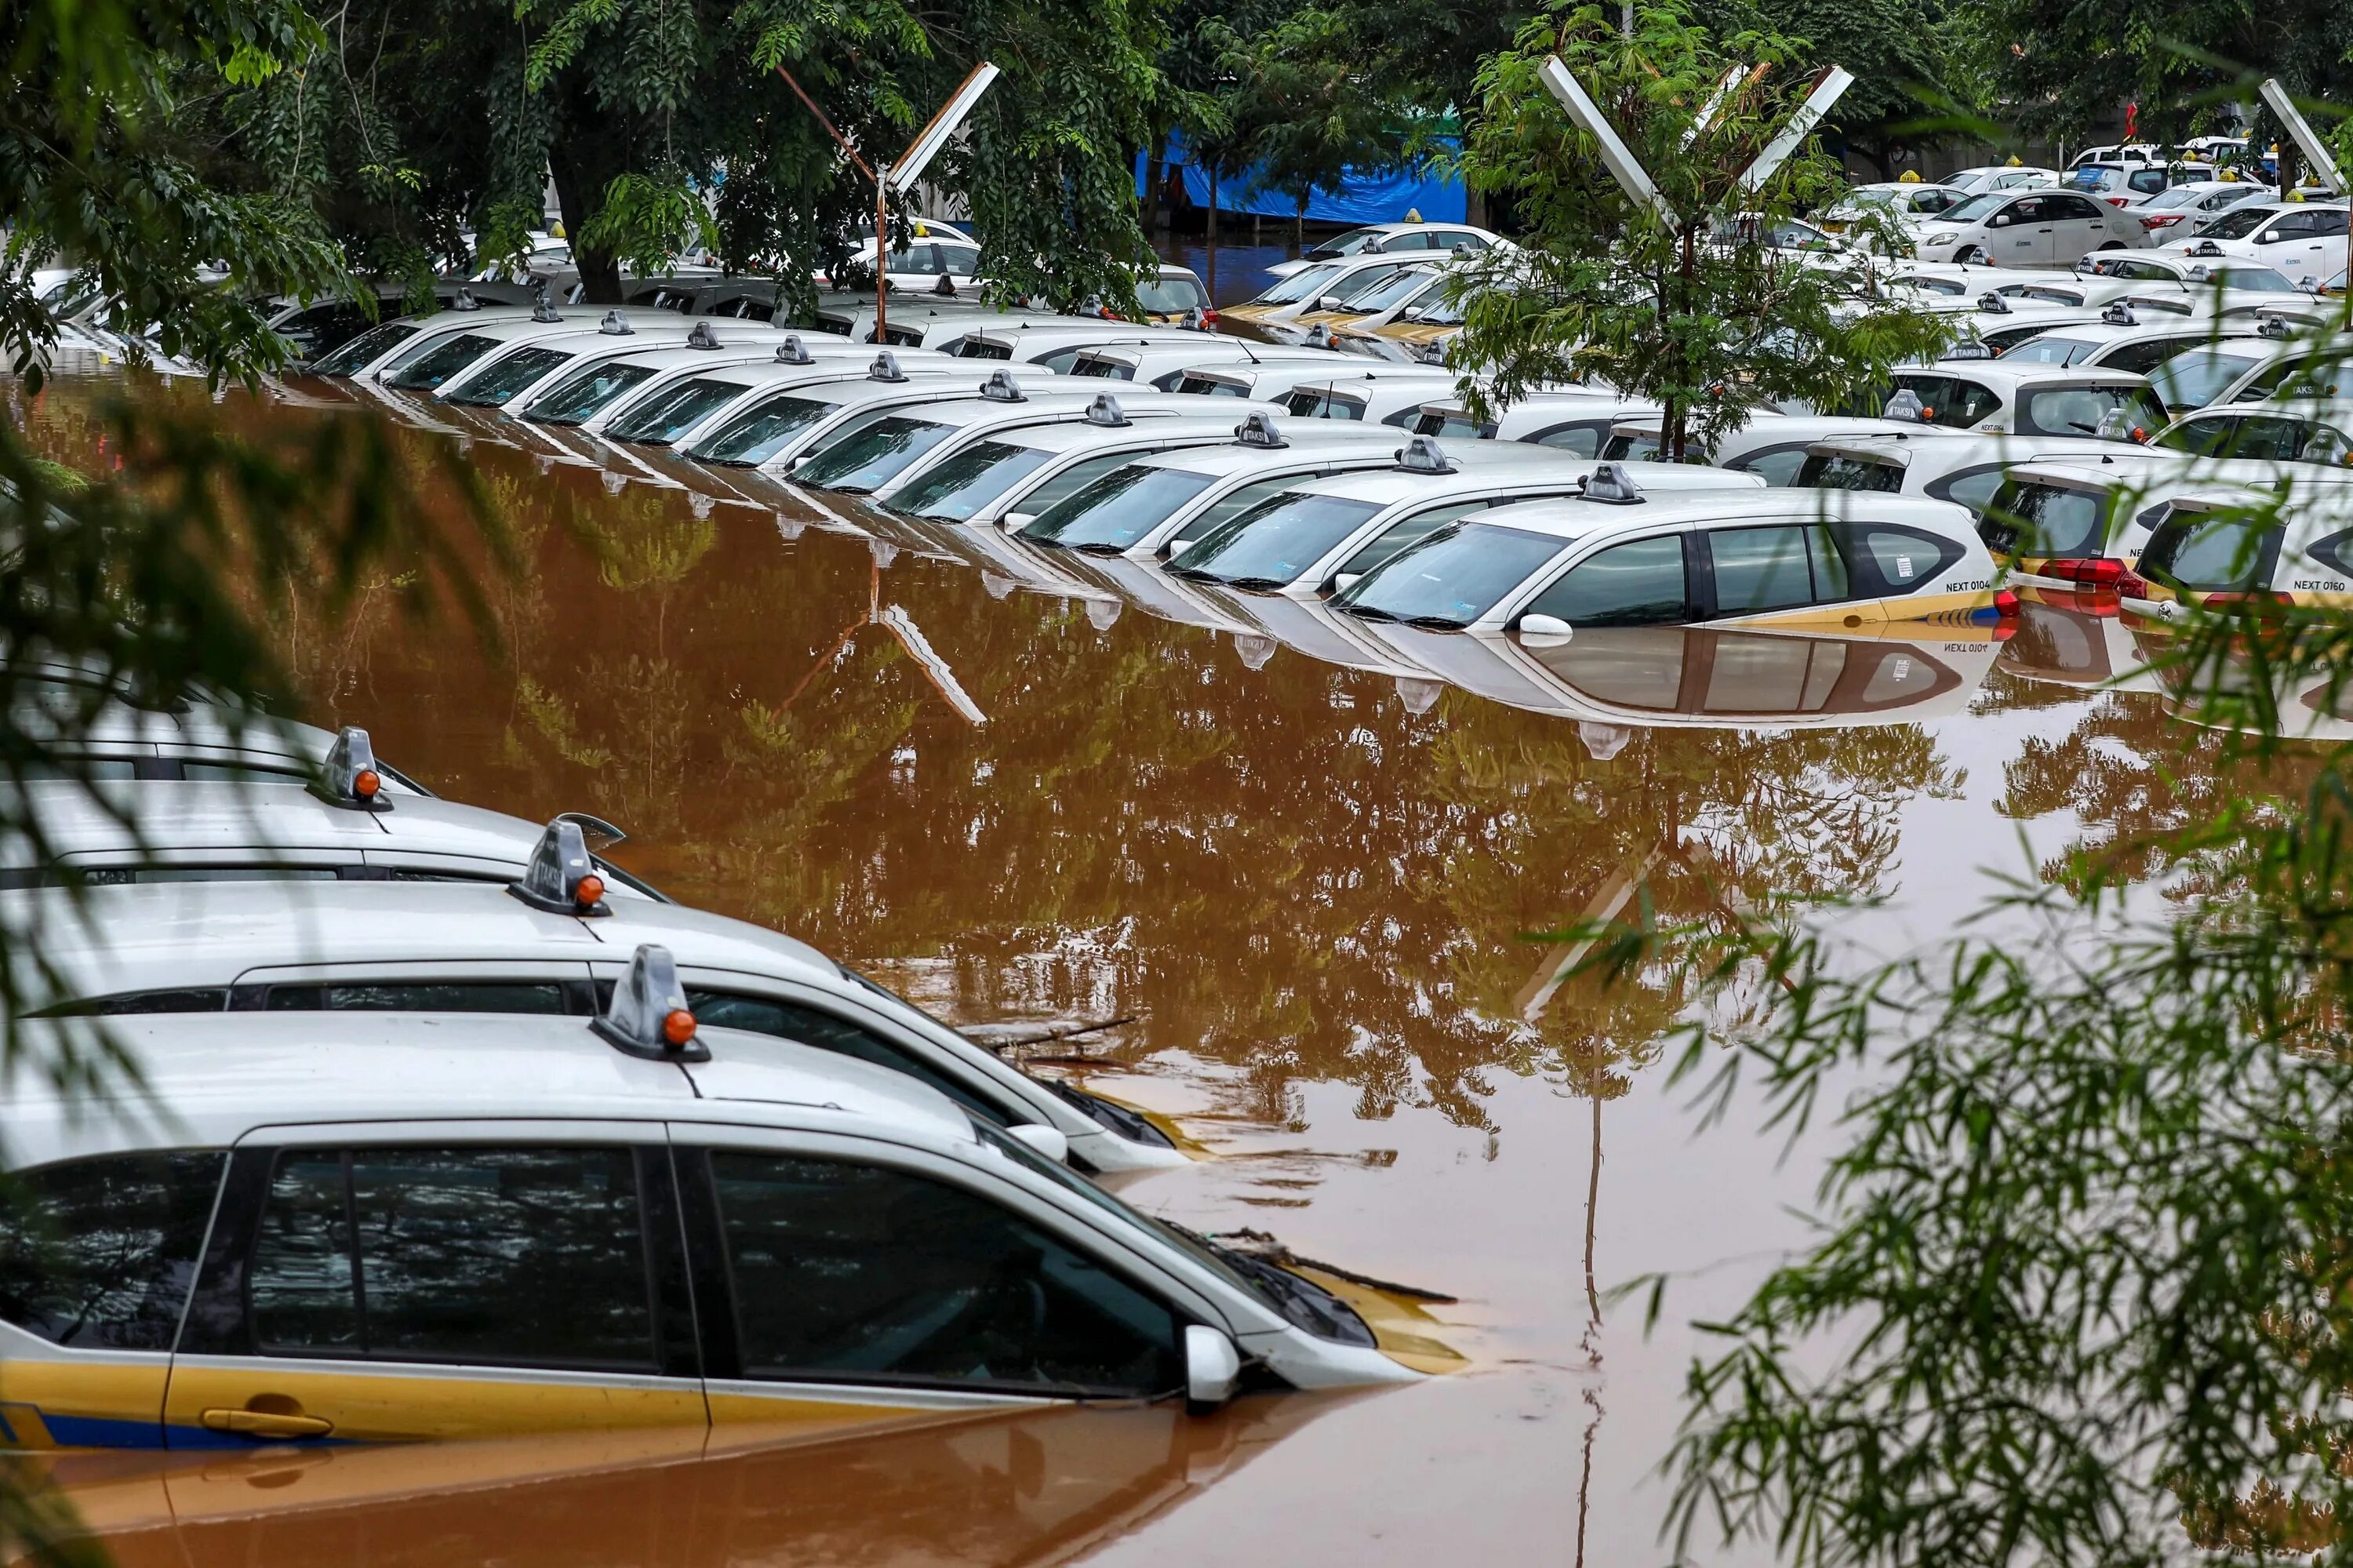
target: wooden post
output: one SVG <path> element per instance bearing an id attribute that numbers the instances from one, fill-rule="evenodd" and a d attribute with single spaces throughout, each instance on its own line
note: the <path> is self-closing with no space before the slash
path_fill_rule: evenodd
<path id="1" fill-rule="evenodd" d="M 876 322 L 873 340 L 878 347 L 887 345 L 887 215 L 888 164 L 879 164 L 875 182 L 877 194 L 877 229 Z"/>

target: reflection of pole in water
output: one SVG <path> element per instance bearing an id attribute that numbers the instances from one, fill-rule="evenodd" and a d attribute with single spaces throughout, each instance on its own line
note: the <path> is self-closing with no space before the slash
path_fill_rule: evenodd
<path id="1" fill-rule="evenodd" d="M 1596 1269 L 1599 1184 L 1601 1166 L 1602 1102 L 1597 1084 L 1591 1096 L 1591 1147 L 1583 1259 L 1589 1320 L 1580 1343 L 1587 1354 L 1587 1371 L 1598 1375 L 1602 1362 L 1600 1340 L 1601 1315 Z M 1606 1412 L 1596 1387 L 1589 1382 L 1581 1396 L 1593 1414 L 1583 1433 L 1582 1469 L 1578 1492 L 1576 1556 L 1576 1568 L 1583 1568 L 1594 1445 Z"/>
<path id="2" fill-rule="evenodd" d="M 788 711 L 819 673 L 828 667 L 868 625 L 881 625 L 892 633 L 923 675 L 953 710 L 976 726 L 986 725 L 987 717 L 962 686 L 947 662 L 935 652 L 906 609 L 897 605 L 883 607 L 880 600 L 880 578 L 884 561 L 879 551 L 871 566 L 870 599 L 865 613 L 849 627 L 826 649 L 781 705 Z"/>

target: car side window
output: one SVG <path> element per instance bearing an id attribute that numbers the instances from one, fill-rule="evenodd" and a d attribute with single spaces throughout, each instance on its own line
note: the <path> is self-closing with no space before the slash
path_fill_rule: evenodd
<path id="1" fill-rule="evenodd" d="M 1825 528 L 1816 524 L 1710 530 L 1706 535 L 1717 615 L 1744 615 L 1841 600 L 1849 597 L 1847 568 Z"/>
<path id="2" fill-rule="evenodd" d="M 2201 337 L 2156 339 L 2125 346 L 2110 354 L 2102 363 L 2102 367 L 2145 375 L 2174 355 L 2204 341 Z"/>
<path id="3" fill-rule="evenodd" d="M 2142 170 L 2132 173 L 2128 181 L 2131 188 L 2138 192 L 2152 194 L 2159 193 L 2167 188 L 2166 176 L 2162 171 L 2151 170 Z"/>
<path id="4" fill-rule="evenodd" d="M 1729 470 L 1758 475 L 1769 487 L 1786 487 L 1794 483 L 1806 461 L 1807 450 L 1803 443 L 1767 448 L 1749 454 L 1735 462 L 1725 465 Z"/>
<path id="5" fill-rule="evenodd" d="M 12 1200 L 0 1207 L 0 1319 L 48 1342 L 74 1350 L 171 1351 L 203 1246 L 227 1156 L 218 1150 L 172 1150 L 111 1155 L 69 1160 L 17 1172 L 11 1178 Z"/>
<path id="6" fill-rule="evenodd" d="M 733 1283 L 741 1373 L 750 1379 L 1005 1386 L 1065 1394 L 1153 1396 L 1182 1387 L 1181 1323 L 1170 1307 L 1026 1217 L 973 1192 L 904 1171 L 846 1160 L 715 1150 L 708 1154 Z"/>
<path id="7" fill-rule="evenodd" d="M 1531 443 L 1588 458 L 1595 456 L 1602 440 L 1607 438 L 1608 421 L 1584 421 L 1553 428 L 1532 438 Z"/>
<path id="8" fill-rule="evenodd" d="M 1987 466 L 1949 475 L 1926 486 L 1926 493 L 1938 499 L 1954 502 L 1979 514 L 1983 513 L 2002 482 L 2003 471 L 2000 466 Z"/>
<path id="9" fill-rule="evenodd" d="M 1975 426 L 1994 412 L 2000 405 L 2000 396 L 1985 386 L 1961 377 L 1954 377 L 1945 407 L 1937 410 L 1936 423 L 1964 429 Z"/>
<path id="10" fill-rule="evenodd" d="M 977 271 L 981 256 L 977 248 L 959 245 L 942 244 L 935 248 L 941 264 L 939 270 L 960 275 L 970 275 Z"/>
<path id="11" fill-rule="evenodd" d="M 1878 582 L 1858 584 L 1864 594 L 1901 595 L 1935 579 L 1962 554 L 1959 544 L 1918 530 L 1881 524 L 1855 523 L 1841 526 L 1848 555 L 1856 560 L 1859 577 L 1876 576 Z"/>
<path id="12" fill-rule="evenodd" d="M 2002 216 L 2012 224 L 2025 224 L 2049 221 L 2052 216 L 2051 198 L 2039 196 L 2022 197 L 2011 205 Z"/>
<path id="13" fill-rule="evenodd" d="M 290 1148 L 276 1154 L 253 1243 L 245 1297 L 249 1345 L 262 1354 L 652 1372 L 663 1366 L 649 1273 L 638 1158 L 627 1147 Z"/>
<path id="14" fill-rule="evenodd" d="M 1525 609 L 1525 613 L 1551 615 L 1574 626 L 1617 626 L 1682 623 L 1693 619 L 1682 535 L 1669 535 L 1611 546 L 1585 559 L 1543 590 Z"/>

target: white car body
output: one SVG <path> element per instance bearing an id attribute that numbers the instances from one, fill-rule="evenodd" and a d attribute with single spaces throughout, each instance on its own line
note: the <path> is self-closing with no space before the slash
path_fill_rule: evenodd
<path id="1" fill-rule="evenodd" d="M 1416 1382 L 1363 1325 L 1321 1318 L 993 1129 L 981 1130 L 955 1103 L 902 1076 L 720 1027 L 697 1032 L 696 1060 L 650 1059 L 614 1046 L 581 1019 L 331 1013 L 125 1017 L 114 1033 L 142 1067 L 142 1085 L 104 1098 L 20 1079 L 1 1112 L 14 1186 L 115 1193 L 125 1184 L 47 1167 L 133 1156 L 151 1192 L 164 1165 L 187 1190 L 190 1258 L 140 1254 L 174 1302 L 146 1333 L 82 1336 L 77 1325 L 19 1311 L 0 1330 L 18 1422 L 66 1445 L 210 1448 L 497 1436 L 554 1429 L 643 1435 L 659 1427 L 933 1420 L 1091 1395 L 1222 1400 L 1248 1361 L 1293 1389 Z M 836 1370 L 765 1371 L 753 1347 L 726 1357 L 716 1322 L 776 1321 L 776 1262 L 848 1223 L 818 1193 L 847 1182 L 921 1231 L 892 1230 L 880 1244 L 928 1314 L 877 1349 L 925 1344 L 995 1279 L 1038 1304 L 1038 1318 L 1015 1330 L 1005 1373 L 1049 1361 L 1044 1304 L 1113 1298 L 1152 1361 L 1096 1388 L 1043 1372 L 998 1376 L 964 1354 L 913 1376 L 849 1358 Z M 299 1174 L 322 1168 L 365 1167 L 374 1192 L 439 1242 L 474 1245 L 464 1299 L 438 1269 L 417 1283 L 410 1317 L 463 1309 L 496 1353 L 422 1330 L 408 1354 L 375 1356 L 364 1339 L 287 1354 L 283 1337 L 308 1330 L 281 1317 L 266 1337 L 240 1285 L 249 1270 L 277 1283 L 298 1267 L 288 1247 L 260 1241 L 301 1227 Z M 640 1207 L 667 1218 L 682 1191 L 701 1215 L 724 1171 L 740 1183 L 767 1180 L 802 1223 L 743 1215 L 681 1233 L 679 1268 L 647 1262 Z M 567 1360 L 544 1336 L 622 1311 L 643 1327 L 642 1363 Z M 597 1233 L 600 1194 L 580 1173 L 609 1170 L 629 1183 L 620 1263 L 604 1271 L 564 1262 Z M 380 1225 L 353 1233 L 346 1277 L 355 1296 L 360 1257 L 396 1245 Z M 138 1235 L 153 1210 L 87 1213 L 92 1230 Z M 25 1026 L 43 1057 L 77 1031 L 70 1022 Z M 484 1277 L 495 1299 L 536 1299 L 536 1314 L 482 1313 Z M 855 1273 L 863 1253 L 832 1245 L 819 1277 Z M 664 1359 L 654 1323 L 684 1336 L 687 1356 Z M 690 1277 L 703 1296 L 707 1334 L 687 1307 Z M 391 1295 L 371 1309 L 402 1321 Z"/>
<path id="2" fill-rule="evenodd" d="M 1447 456 L 1448 471 L 1410 467 L 1421 449 L 1409 448 L 1391 469 L 1299 482 L 1248 510 L 1170 557 L 1164 569 L 1181 577 L 1227 589 L 1305 599 L 1338 591 L 1396 554 L 1459 518 L 1525 500 L 1568 497 L 1582 493 L 1596 466 L 1539 449 L 1501 444 L 1472 448 L 1464 456 Z M 1753 476 L 1685 464 L 1637 463 L 1620 466 L 1639 482 L 1662 494 L 1694 490 L 1762 491 L 1764 482 Z"/>
<path id="3" fill-rule="evenodd" d="M 1351 230 L 1308 249 L 1301 258 L 1276 263 L 1265 270 L 1273 277 L 1282 278 L 1329 258 L 1366 253 L 1401 254 L 1483 250 L 1505 242 L 1495 233 L 1466 224 L 1392 222 L 1367 226 Z"/>
<path id="4" fill-rule="evenodd" d="M 1085 1096 L 1068 1097 L 800 942 L 763 927 L 608 890 L 601 914 L 559 913 L 535 907 L 495 886 L 409 881 L 358 885 L 260 881 L 171 884 L 12 893 L 0 899 L 0 919 L 52 932 L 44 948 L 57 981 L 27 981 L 33 995 L 81 1014 L 352 1010 L 595 1016 L 605 1004 L 591 990 L 618 980 L 638 945 L 654 942 L 672 953 L 693 1009 L 714 1025 L 725 1021 L 697 991 L 823 1015 L 798 1028 L 790 1017 L 733 1026 L 890 1067 L 932 1086 L 1002 1128 L 1032 1123 L 1059 1129 L 1088 1169 L 1121 1172 L 1186 1163 L 1165 1132 L 1120 1133 L 1152 1125 L 1133 1113 L 1101 1115 Z M 359 988 L 348 998 L 316 994 L 319 988 Z M 404 987 L 405 994 L 368 993 L 372 987 Z"/>
<path id="5" fill-rule="evenodd" d="M 2138 247 L 2147 239 L 2138 224 L 2089 196 L 2065 190 L 2031 190 L 2012 193 L 1984 193 L 1961 206 L 1926 218 L 1911 220 L 1917 253 L 1923 260 L 1980 262 L 2001 267 L 2073 267 L 2084 255 L 2104 249 Z"/>
<path id="6" fill-rule="evenodd" d="M 2170 243 L 2163 249 L 2195 259 L 2233 258 L 2269 265 L 2308 291 L 2348 265 L 2348 206 L 2341 202 L 2271 203 L 2244 206 L 2222 216 L 2199 238 Z"/>

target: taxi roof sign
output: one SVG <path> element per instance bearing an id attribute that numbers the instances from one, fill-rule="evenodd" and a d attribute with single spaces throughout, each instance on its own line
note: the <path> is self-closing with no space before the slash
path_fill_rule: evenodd
<path id="1" fill-rule="evenodd" d="M 1235 427 L 1235 438 L 1240 444 L 1270 450 L 1284 449 L 1290 444 L 1281 433 L 1272 417 L 1261 411 L 1253 411 Z"/>
<path id="2" fill-rule="evenodd" d="M 1432 474 L 1451 474 L 1458 469 L 1434 440 L 1425 435 L 1414 435 L 1396 454 L 1396 465 L 1402 471 Z"/>
<path id="3" fill-rule="evenodd" d="M 666 947 L 649 943 L 638 945 L 605 1012 L 592 1021 L 592 1030 L 620 1052 L 641 1058 L 670 1061 L 709 1061 L 712 1053 L 696 1037 L 696 1022 L 687 1001 L 672 952 Z"/>
<path id="4" fill-rule="evenodd" d="M 1131 423 L 1115 397 L 1108 392 L 1097 396 L 1088 407 L 1084 418 L 1088 424 L 1108 428 L 1125 428 Z"/>
<path id="5" fill-rule="evenodd" d="M 877 354 L 869 373 L 869 378 L 877 382 L 900 383 L 908 379 L 894 353 L 886 349 Z"/>
<path id="6" fill-rule="evenodd" d="M 605 916 L 612 912 L 604 900 L 604 881 L 587 850 L 583 827 L 576 821 L 561 817 L 551 821 L 535 846 L 521 878 L 508 885 L 508 892 L 522 903 L 548 913 L 579 916 Z"/>
<path id="7" fill-rule="evenodd" d="M 315 790 L 328 803 L 346 809 L 376 811 L 391 810 L 391 803 L 381 797 L 382 776 L 375 761 L 369 732 L 356 726 L 341 728 L 322 762 L 321 778 Z"/>
<path id="8" fill-rule="evenodd" d="M 1584 485 L 1583 499 L 1611 505 L 1629 505 L 1642 503 L 1644 496 L 1630 473 L 1617 462 L 1604 462 L 1598 465 Z"/>
<path id="9" fill-rule="evenodd" d="M 999 402 L 1019 402 L 1027 400 L 1010 372 L 1001 369 L 991 372 L 979 387 L 979 395 L 985 399 Z"/>
<path id="10" fill-rule="evenodd" d="M 532 322 L 543 323 L 559 322 L 564 319 L 543 293 L 533 309 L 531 315 Z"/>
<path id="11" fill-rule="evenodd" d="M 717 350 L 723 346 L 708 321 L 695 323 L 686 341 L 686 346 L 699 350 Z"/>
<path id="12" fill-rule="evenodd" d="M 807 366 L 814 361 L 799 334 L 787 334 L 776 351 L 775 358 L 777 363 Z"/>
<path id="13" fill-rule="evenodd" d="M 607 312 L 600 324 L 599 333 L 607 335 L 634 335 L 634 328 L 617 308 Z"/>

